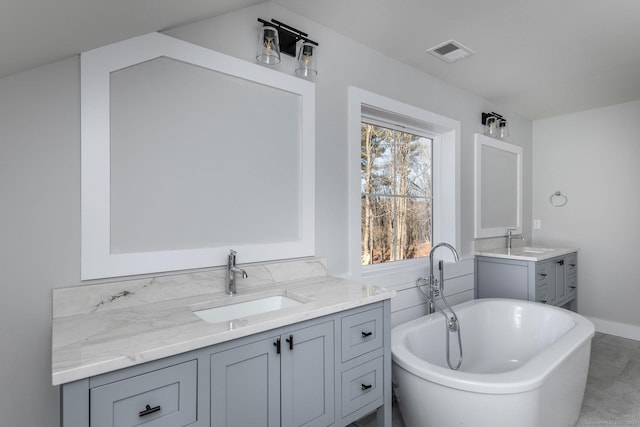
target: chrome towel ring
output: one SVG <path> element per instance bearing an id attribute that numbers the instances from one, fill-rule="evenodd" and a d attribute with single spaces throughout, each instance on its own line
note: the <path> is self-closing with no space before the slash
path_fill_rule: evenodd
<path id="1" fill-rule="evenodd" d="M 557 207 L 561 207 L 565 206 L 568 202 L 568 197 L 563 193 L 559 191 L 557 191 L 551 195 L 549 199 L 552 206 Z"/>

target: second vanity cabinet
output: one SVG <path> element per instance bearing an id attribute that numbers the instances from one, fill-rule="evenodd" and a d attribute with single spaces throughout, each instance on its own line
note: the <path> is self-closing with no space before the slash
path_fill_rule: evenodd
<path id="1" fill-rule="evenodd" d="M 486 256 L 476 256 L 475 276 L 476 284 L 476 298 L 507 298 L 522 299 L 560 306 L 568 306 L 571 310 L 576 311 L 577 285 L 577 252 L 538 261 L 529 261 Z"/>
<path id="2" fill-rule="evenodd" d="M 65 384 L 61 388 L 61 427 L 112 427 L 131 426 L 162 427 L 199 426 L 242 427 L 345 426 L 378 408 L 379 425 L 390 425 L 391 404 L 390 301 L 387 300 L 225 342 L 208 347 Z"/>

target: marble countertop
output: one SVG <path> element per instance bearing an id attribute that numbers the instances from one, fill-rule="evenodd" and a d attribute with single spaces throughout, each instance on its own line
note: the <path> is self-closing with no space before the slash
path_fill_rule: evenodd
<path id="1" fill-rule="evenodd" d="M 76 306 L 84 300 L 89 310 L 75 312 L 62 304 L 72 296 L 62 292 L 58 295 L 54 292 L 54 313 L 52 333 L 52 384 L 58 385 L 212 345 L 253 334 L 391 298 L 396 293 L 383 288 L 325 275 L 288 280 L 243 288 L 240 283 L 237 295 L 230 297 L 217 287 L 215 292 L 183 297 L 174 297 L 148 302 L 139 296 L 145 292 L 124 289 L 105 297 L 97 303 L 86 296 L 86 291 L 76 302 Z M 231 304 L 284 291 L 292 292 L 310 302 L 298 306 L 250 316 L 246 318 L 212 324 L 202 320 L 192 312 L 226 303 Z M 135 294 L 139 297 L 136 302 L 106 308 L 110 303 L 122 301 Z"/>
<path id="2" fill-rule="evenodd" d="M 480 251 L 476 251 L 475 255 L 479 256 L 528 261 L 541 261 L 579 251 L 575 248 L 563 248 L 541 247 L 535 247 L 523 246 L 521 247 L 514 247 L 510 249 L 504 248 L 485 249 Z"/>

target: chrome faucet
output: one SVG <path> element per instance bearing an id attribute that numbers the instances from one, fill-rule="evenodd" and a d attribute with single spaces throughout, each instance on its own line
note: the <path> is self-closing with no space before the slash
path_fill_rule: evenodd
<path id="1" fill-rule="evenodd" d="M 514 237 L 512 233 L 517 230 L 515 229 L 508 228 L 507 231 L 507 249 L 512 249 L 512 239 L 516 238 L 520 240 L 525 241 L 525 239 L 524 234 L 521 234 L 517 237 Z"/>
<path id="2" fill-rule="evenodd" d="M 241 274 L 243 279 L 249 277 L 245 270 L 240 268 L 236 267 L 236 258 L 237 252 L 231 249 L 228 258 L 226 273 L 226 291 L 227 295 L 236 295 L 236 279 L 235 274 Z"/>
<path id="3" fill-rule="evenodd" d="M 462 364 L 463 358 L 462 342 L 459 321 L 455 312 L 449 304 L 444 294 L 444 263 L 441 259 L 439 262 L 439 281 L 435 278 L 433 260 L 436 249 L 443 247 L 448 248 L 453 254 L 456 262 L 459 262 L 459 256 L 455 248 L 448 243 L 442 242 L 432 247 L 429 256 L 430 268 L 430 272 L 428 294 L 424 294 L 419 285 L 417 289 L 426 296 L 429 303 L 428 312 L 430 314 L 438 311 L 445 317 L 446 339 L 446 360 L 449 367 L 453 370 L 458 370 Z M 451 363 L 450 347 L 450 334 L 454 332 L 457 336 L 459 352 L 457 363 Z M 440 307 L 435 302 L 435 298 L 439 294 L 446 307 L 451 314 L 450 316 Z M 423 279 L 418 279 L 417 285 Z"/>
<path id="4" fill-rule="evenodd" d="M 429 312 L 433 313 L 437 307 L 433 302 L 436 296 L 437 296 L 443 292 L 444 283 L 443 270 L 442 264 L 440 264 L 440 278 L 439 282 L 435 277 L 434 272 L 434 265 L 433 261 L 435 250 L 441 247 L 446 247 L 453 253 L 455 261 L 459 262 L 459 256 L 455 248 L 447 242 L 441 242 L 431 248 L 429 256 L 430 269 L 429 286 L 429 293 L 430 303 Z"/>

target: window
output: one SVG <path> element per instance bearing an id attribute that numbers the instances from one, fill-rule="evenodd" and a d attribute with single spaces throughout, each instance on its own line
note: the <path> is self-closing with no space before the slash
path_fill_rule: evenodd
<path id="1" fill-rule="evenodd" d="M 410 130 L 364 117 L 361 126 L 361 263 L 366 265 L 428 256 L 431 248 L 432 234 L 432 151 L 433 139 L 418 130 Z"/>
<path id="2" fill-rule="evenodd" d="M 460 154 L 460 122 L 402 102 L 353 87 L 349 87 L 349 276 L 356 279 L 408 268 L 424 269 L 426 264 L 419 257 L 428 255 L 432 242 L 447 242 L 460 248 L 460 193 L 459 188 Z M 366 144 L 370 144 L 375 153 L 366 153 Z M 369 163 L 371 176 L 367 176 L 367 163 Z"/>

